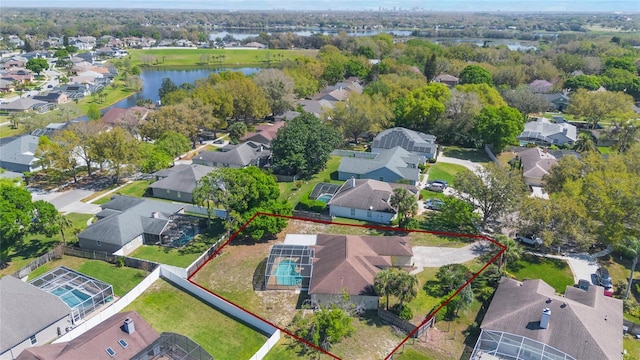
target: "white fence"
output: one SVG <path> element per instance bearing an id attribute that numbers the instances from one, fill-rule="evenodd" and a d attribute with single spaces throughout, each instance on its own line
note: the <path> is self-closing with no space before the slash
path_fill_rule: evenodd
<path id="1" fill-rule="evenodd" d="M 262 360 L 267 354 L 278 342 L 281 336 L 281 332 L 278 328 L 276 330 L 263 345 L 250 359 L 251 360 Z"/>
<path id="2" fill-rule="evenodd" d="M 76 338 L 113 315 L 120 312 L 140 295 L 153 283 L 160 277 L 161 267 L 158 267 L 146 277 L 135 287 L 124 296 L 111 304 L 107 308 L 103 309 L 97 314 L 84 322 L 78 325 L 74 329 L 52 342 L 57 343 L 70 341 Z"/>

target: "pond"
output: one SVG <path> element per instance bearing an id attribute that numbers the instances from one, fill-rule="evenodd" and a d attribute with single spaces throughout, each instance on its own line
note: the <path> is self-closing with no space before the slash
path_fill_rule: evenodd
<path id="1" fill-rule="evenodd" d="M 240 68 L 209 68 L 187 69 L 150 69 L 142 70 L 140 76 L 143 83 L 142 91 L 118 102 L 110 107 L 123 108 L 129 108 L 135 106 L 139 100 L 149 99 L 156 103 L 159 99 L 158 91 L 164 78 L 169 78 L 178 86 L 184 83 L 192 83 L 197 80 L 206 78 L 212 73 L 216 73 L 228 70 L 233 71 L 241 72 L 246 75 L 250 75 L 258 72 L 261 68 L 253 67 L 242 67 Z"/>

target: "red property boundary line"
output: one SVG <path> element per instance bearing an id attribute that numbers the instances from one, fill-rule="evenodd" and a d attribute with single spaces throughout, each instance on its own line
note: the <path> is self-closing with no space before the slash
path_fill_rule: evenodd
<path id="1" fill-rule="evenodd" d="M 388 231 L 412 233 L 427 233 L 437 235 L 453 237 L 461 237 L 489 241 L 501 249 L 478 271 L 464 284 L 451 295 L 437 308 L 433 311 L 388 354 L 383 360 L 388 360 L 392 359 L 393 354 L 425 324 L 429 321 L 456 296 L 485 270 L 488 266 L 492 264 L 501 257 L 507 248 L 490 237 L 482 235 L 466 234 L 449 232 L 418 230 L 411 230 L 388 226 L 362 225 L 337 222 L 266 213 L 257 212 L 235 232 L 231 235 L 227 241 L 219 248 L 201 265 L 187 279 L 189 282 L 203 290 L 227 302 L 238 309 L 264 322 L 297 340 L 337 360 L 343 360 L 331 353 L 301 338 L 287 330 L 278 326 L 258 315 L 232 302 L 191 280 L 201 269 L 220 253 L 222 249 L 232 241 L 258 216 L 268 216 L 281 218 L 291 220 L 298 220 L 329 225 L 336 225 Z"/>

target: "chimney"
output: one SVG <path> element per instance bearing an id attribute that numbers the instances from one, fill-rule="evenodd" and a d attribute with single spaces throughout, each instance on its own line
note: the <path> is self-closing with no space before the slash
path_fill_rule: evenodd
<path id="1" fill-rule="evenodd" d="M 151 213 L 151 217 L 154 218 L 158 218 L 159 216 L 158 212 L 154 211 Z"/>
<path id="2" fill-rule="evenodd" d="M 356 184 L 356 180 L 353 176 L 350 180 L 350 188 L 355 188 Z"/>
<path id="3" fill-rule="evenodd" d="M 548 329 L 551 314 L 551 310 L 548 308 L 544 308 L 546 309 L 543 309 L 541 318 L 540 323 L 540 328 L 544 329 Z"/>
<path id="4" fill-rule="evenodd" d="M 133 334 L 135 331 L 134 323 L 133 319 L 129 318 L 124 319 L 124 323 L 123 328 L 124 326 L 124 331 L 129 334 Z"/>

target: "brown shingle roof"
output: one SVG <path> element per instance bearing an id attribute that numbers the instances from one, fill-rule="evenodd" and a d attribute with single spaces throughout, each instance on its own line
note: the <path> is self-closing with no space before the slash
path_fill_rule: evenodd
<path id="1" fill-rule="evenodd" d="M 89 359 L 96 360 L 129 359 L 159 338 L 159 334 L 136 312 L 125 312 L 116 314 L 69 342 L 39 346 L 26 349 L 18 356 L 16 360 L 84 360 Z M 123 328 L 124 321 L 128 318 L 132 319 L 136 331 L 129 335 Z M 109 346 L 116 354 L 113 358 L 105 351 Z M 122 338 L 127 344 L 126 348 L 117 343 Z"/>
<path id="2" fill-rule="evenodd" d="M 330 235 L 318 235 L 314 248 L 316 249 L 313 272 L 309 290 L 309 294 L 338 294 L 345 288 L 350 295 L 374 295 L 373 282 L 377 272 L 392 265 L 391 256 L 412 256 L 413 252 L 407 238 L 402 237 L 380 236 Z"/>
<path id="3" fill-rule="evenodd" d="M 601 286 L 590 286 L 588 291 L 567 287 L 565 298 L 556 294 L 553 288 L 541 280 L 526 280 L 521 282 L 503 277 L 480 327 L 484 330 L 494 330 L 523 336 L 544 343 L 568 354 L 577 359 L 621 359 L 623 349 L 621 331 L 623 323 L 622 318 L 622 301 L 604 296 Z M 549 326 L 545 330 L 539 327 L 542 311 L 548 307 L 551 311 Z"/>

